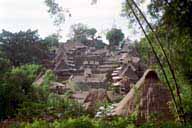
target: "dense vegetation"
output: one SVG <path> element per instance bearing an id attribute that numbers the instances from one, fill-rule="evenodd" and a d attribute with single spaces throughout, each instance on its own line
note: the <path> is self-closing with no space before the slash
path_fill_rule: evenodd
<path id="1" fill-rule="evenodd" d="M 122 29 L 112 28 L 111 30 L 107 32 L 106 37 L 106 39 L 109 41 L 109 45 L 113 47 L 115 46 L 119 46 L 120 42 L 124 39 L 124 35 L 121 30 Z"/>

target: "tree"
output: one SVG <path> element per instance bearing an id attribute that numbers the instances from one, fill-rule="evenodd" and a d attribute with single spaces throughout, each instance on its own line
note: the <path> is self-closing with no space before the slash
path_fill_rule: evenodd
<path id="1" fill-rule="evenodd" d="M 0 51 L 0 70 L 1 68 L 0 73 L 0 78 L 2 73 L 3 76 L 4 72 L 6 72 L 10 67 L 10 63 L 8 59 L 7 59 L 2 51 Z"/>
<path id="2" fill-rule="evenodd" d="M 101 39 L 97 39 L 96 38 L 94 47 L 97 49 L 101 49 L 105 47 L 106 45 Z"/>
<path id="3" fill-rule="evenodd" d="M 180 32 L 188 32 L 190 35 L 192 30 L 192 8 L 192 1 L 190 0 L 168 0 L 170 1 L 162 0 L 164 1 L 152 0 L 149 6 L 149 11 L 152 16 L 156 17 L 162 15 L 160 20 L 161 24 L 165 25 L 167 27 L 172 28 L 177 27 Z M 163 16 L 162 14 L 163 11 Z"/>
<path id="4" fill-rule="evenodd" d="M 10 69 L 11 70 L 7 72 L 1 77 L 0 84 L 0 119 L 4 118 L 4 117 L 12 115 L 16 113 L 17 112 L 16 110 L 22 102 L 31 100 L 34 98 L 32 94 L 33 90 L 32 84 L 35 79 L 41 70 L 41 66 L 32 64 L 28 65 L 23 65 L 23 66 Z"/>
<path id="5" fill-rule="evenodd" d="M 55 34 L 51 34 L 53 35 L 50 35 L 44 38 L 43 43 L 45 43 L 45 45 L 46 45 L 50 48 L 58 47 L 59 43 L 59 39 L 57 35 Z"/>
<path id="6" fill-rule="evenodd" d="M 86 45 L 91 45 L 96 42 L 97 38 L 96 36 L 95 38 L 95 36 L 97 32 L 98 31 L 94 28 L 89 28 L 85 25 L 81 23 L 77 23 L 79 24 L 75 24 L 71 26 L 71 40 L 80 42 Z M 92 44 L 89 43 L 92 42 Z"/>
<path id="7" fill-rule="evenodd" d="M 87 33 L 86 31 L 88 37 L 90 37 L 93 41 L 95 37 L 95 35 L 97 32 L 98 31 L 94 28 L 87 29 Z"/>
<path id="8" fill-rule="evenodd" d="M 122 41 L 124 39 L 124 35 L 121 30 L 122 29 L 112 28 L 111 30 L 107 32 L 106 37 L 109 42 L 110 46 L 114 47 L 112 46 L 118 46 L 121 40 Z"/>
<path id="9" fill-rule="evenodd" d="M 0 49 L 3 53 L 6 59 L 8 59 L 9 62 L 10 60 L 10 64 L 14 66 L 19 66 L 24 64 L 33 63 L 40 63 L 43 61 L 41 60 L 47 57 L 47 55 L 48 49 L 46 45 L 42 43 L 42 41 L 37 32 L 38 31 L 33 31 L 29 29 L 30 30 L 24 31 L 22 31 L 14 33 L 4 30 L 0 34 L 0 42 L 2 42 L 0 45 Z"/>
<path id="10" fill-rule="evenodd" d="M 85 25 L 81 23 L 77 23 L 79 24 L 75 24 L 70 27 L 71 29 L 71 34 L 70 32 L 72 40 L 82 42 L 80 43 L 85 43 L 87 39 L 87 33 L 88 27 Z"/>

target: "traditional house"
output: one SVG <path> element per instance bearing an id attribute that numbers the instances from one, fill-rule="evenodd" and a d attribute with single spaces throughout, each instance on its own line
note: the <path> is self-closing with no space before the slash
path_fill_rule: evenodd
<path id="1" fill-rule="evenodd" d="M 106 89 L 108 87 L 107 84 L 106 78 L 106 74 L 93 74 L 90 68 L 87 68 L 86 70 L 85 68 L 84 75 L 74 75 L 72 79 L 71 80 L 77 85 L 80 90 L 85 91 L 89 90 L 93 88 L 97 89 L 102 88 Z"/>
<path id="2" fill-rule="evenodd" d="M 156 72 L 152 70 L 148 69 L 137 83 L 122 100 L 113 111 L 113 115 L 117 115 L 126 116 L 130 115 L 134 113 L 137 113 L 137 123 L 140 124 L 148 121 L 152 118 L 157 121 L 166 121 L 170 120 L 174 117 L 173 116 L 169 108 L 169 103 L 171 100 L 171 96 L 167 88 L 166 87 L 159 79 Z"/>
<path id="3" fill-rule="evenodd" d="M 136 70 L 134 66 L 131 64 L 127 64 L 122 66 L 118 68 L 117 67 L 115 71 L 113 71 L 112 75 L 113 83 L 113 87 L 115 87 L 118 93 L 119 92 L 123 92 L 127 93 L 130 89 L 130 85 L 131 86 L 137 82 L 139 78 L 137 74 L 136 75 Z"/>

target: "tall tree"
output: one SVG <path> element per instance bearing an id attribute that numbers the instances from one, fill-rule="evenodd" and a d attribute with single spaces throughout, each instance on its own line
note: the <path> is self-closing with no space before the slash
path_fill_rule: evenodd
<path id="1" fill-rule="evenodd" d="M 79 24 L 75 24 L 70 27 L 71 30 L 70 35 L 71 33 L 71 37 L 74 41 L 78 41 L 84 43 L 87 39 L 87 33 L 88 27 L 85 25 L 81 23 L 77 23 Z"/>
<path id="2" fill-rule="evenodd" d="M 122 31 L 120 30 L 122 29 L 112 28 L 111 30 L 107 32 L 106 37 L 109 42 L 109 44 L 111 47 L 118 46 L 121 40 L 122 41 L 124 39 L 124 35 Z"/>
<path id="3" fill-rule="evenodd" d="M 91 45 L 90 42 L 92 42 L 92 44 L 96 42 L 97 38 L 95 35 L 96 35 L 97 31 L 95 28 L 88 28 L 85 24 L 79 23 L 77 24 L 75 24 L 71 26 L 71 31 L 70 35 L 71 33 L 71 38 L 72 40 L 80 42 L 86 45 Z"/>
<path id="4" fill-rule="evenodd" d="M 38 31 L 33 31 L 29 29 L 30 30 L 24 31 L 22 31 L 14 33 L 4 30 L 0 34 L 0 42 L 3 42 L 0 44 L 0 48 L 3 53 L 8 60 L 10 61 L 11 65 L 16 66 L 18 66 L 29 63 L 41 63 L 43 58 L 47 57 L 47 46 L 43 44 L 37 32 Z"/>
<path id="5" fill-rule="evenodd" d="M 51 34 L 53 35 L 50 35 L 46 37 L 43 39 L 43 44 L 44 42 L 46 46 L 47 45 L 49 48 L 58 47 L 59 43 L 59 37 L 55 34 Z"/>

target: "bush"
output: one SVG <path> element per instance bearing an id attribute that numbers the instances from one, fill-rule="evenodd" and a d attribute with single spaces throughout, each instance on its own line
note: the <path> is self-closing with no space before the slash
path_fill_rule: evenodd
<path id="1" fill-rule="evenodd" d="M 37 119 L 37 116 L 44 116 L 42 115 L 46 114 L 47 110 L 46 111 L 47 106 L 46 103 L 30 102 L 24 102 L 19 106 L 21 107 L 16 110 L 18 110 L 18 114 L 17 115 L 18 119 L 24 121 L 28 121 L 29 119 L 29 121 L 36 117 Z"/>
<path id="2" fill-rule="evenodd" d="M 91 119 L 90 119 L 86 117 L 80 117 L 82 118 L 73 119 L 69 119 L 64 121 L 58 122 L 57 121 L 53 123 L 53 126 L 56 128 L 94 128 L 95 127 L 92 122 Z"/>
<path id="3" fill-rule="evenodd" d="M 45 121 L 39 120 L 40 121 L 35 120 L 32 124 L 28 123 L 23 123 L 17 128 L 51 128 L 49 123 Z"/>
<path id="4" fill-rule="evenodd" d="M 40 70 L 41 66 L 32 64 L 30 65 L 25 65 L 20 67 L 14 68 L 7 72 L 5 74 L 1 80 L 0 83 L 0 119 L 4 118 L 4 117 L 13 115 L 17 112 L 15 110 L 20 106 L 18 105 L 24 102 L 24 101 L 28 101 L 32 96 L 33 89 L 31 85 L 32 85 L 32 83 L 36 77 Z"/>
<path id="5" fill-rule="evenodd" d="M 18 116 L 17 114 L 18 119 L 21 119 L 27 121 L 29 120 L 30 121 L 37 118 L 42 118 L 48 116 L 50 116 L 54 118 L 54 119 L 58 118 L 62 119 L 63 118 L 75 118 L 79 117 L 83 115 L 87 115 L 82 106 L 82 105 L 75 101 L 71 99 L 64 98 L 56 94 L 51 93 L 47 98 L 45 101 L 39 101 L 41 102 L 36 101 L 30 102 L 25 102 L 21 104 L 19 109 L 18 110 Z"/>
<path id="6" fill-rule="evenodd" d="M 104 119 L 98 120 L 94 118 L 90 118 L 86 116 L 82 116 L 78 118 L 72 118 L 61 120 L 57 120 L 52 123 L 53 122 L 48 122 L 40 120 L 39 121 L 35 120 L 34 122 L 30 124 L 31 123 L 22 123 L 20 124 L 20 128 L 41 128 L 39 127 L 45 128 L 43 127 L 52 128 L 135 128 L 135 126 L 132 122 L 131 123 L 129 118 L 120 118 L 108 119 Z"/>

